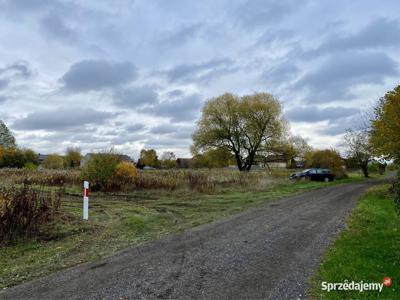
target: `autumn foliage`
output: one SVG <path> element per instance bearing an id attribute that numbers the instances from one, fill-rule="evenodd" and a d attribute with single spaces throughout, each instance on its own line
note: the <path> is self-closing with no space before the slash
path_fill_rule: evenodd
<path id="1" fill-rule="evenodd" d="M 121 188 L 125 186 L 133 185 L 138 178 L 139 177 L 139 173 L 135 166 L 130 162 L 123 161 L 125 162 L 120 162 L 116 167 L 113 178 L 113 180 L 115 187 Z"/>
<path id="2" fill-rule="evenodd" d="M 394 90 L 387 92 L 385 96 L 381 98 L 378 105 L 375 110 L 375 118 L 372 122 L 372 134 L 371 141 L 374 147 L 376 155 L 383 155 L 394 160 L 400 161 L 400 84 Z"/>
<path id="3" fill-rule="evenodd" d="M 309 168 L 327 168 L 332 170 L 338 178 L 345 177 L 344 166 L 344 162 L 340 155 L 336 150 L 330 149 L 324 149 L 326 150 L 321 150 L 309 151 L 305 156 L 305 166 Z"/>

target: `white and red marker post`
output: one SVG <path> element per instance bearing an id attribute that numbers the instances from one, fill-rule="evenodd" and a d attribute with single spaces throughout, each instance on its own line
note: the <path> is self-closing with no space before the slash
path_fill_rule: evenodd
<path id="1" fill-rule="evenodd" d="M 89 204 L 89 183 L 88 181 L 84 181 L 83 198 L 83 218 L 84 220 L 88 220 Z"/>

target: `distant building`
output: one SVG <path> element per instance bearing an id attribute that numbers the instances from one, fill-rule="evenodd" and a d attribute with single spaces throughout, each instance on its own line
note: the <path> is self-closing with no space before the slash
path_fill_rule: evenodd
<path id="1" fill-rule="evenodd" d="M 149 166 L 145 166 L 141 169 L 146 170 L 156 170 L 156 168 Z"/>
<path id="2" fill-rule="evenodd" d="M 283 155 L 268 155 L 265 160 L 266 165 L 270 168 L 287 168 L 288 164 L 287 160 L 286 159 Z"/>
<path id="3" fill-rule="evenodd" d="M 38 160 L 39 164 L 42 164 L 45 159 L 47 155 L 43 154 L 40 154 L 39 152 L 38 156 Z"/>
<path id="4" fill-rule="evenodd" d="M 90 160 L 93 155 L 106 155 L 106 153 L 87 153 L 87 154 L 83 156 L 81 160 L 80 165 L 82 167 Z M 114 154 L 122 161 L 124 161 L 134 163 L 132 158 L 127 155 L 119 154 Z"/>

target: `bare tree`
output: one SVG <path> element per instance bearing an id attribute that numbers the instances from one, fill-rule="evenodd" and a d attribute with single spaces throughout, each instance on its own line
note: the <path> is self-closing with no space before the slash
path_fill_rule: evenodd
<path id="1" fill-rule="evenodd" d="M 347 154 L 348 158 L 353 160 L 356 164 L 362 171 L 365 177 L 369 177 L 368 170 L 368 163 L 372 156 L 372 147 L 370 143 L 370 136 L 368 131 L 365 128 L 357 130 L 348 129 L 344 137 L 344 139 L 347 149 Z"/>

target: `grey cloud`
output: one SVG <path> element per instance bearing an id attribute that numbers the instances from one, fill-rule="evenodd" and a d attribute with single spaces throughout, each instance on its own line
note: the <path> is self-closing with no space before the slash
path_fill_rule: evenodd
<path id="1" fill-rule="evenodd" d="M 336 125 L 332 125 L 327 128 L 319 130 L 318 129 L 319 133 L 326 135 L 333 136 L 339 135 L 345 133 L 348 128 L 349 127 L 345 127 L 339 124 L 334 124 Z"/>
<path id="2" fill-rule="evenodd" d="M 145 144 L 144 148 L 156 148 L 154 149 L 161 148 L 174 148 L 187 147 L 188 141 L 183 139 L 174 139 L 167 136 L 162 136 L 160 137 L 151 139 L 146 141 Z"/>
<path id="3" fill-rule="evenodd" d="M 193 125 L 184 125 L 168 124 L 165 124 L 161 125 L 155 126 L 151 128 L 150 133 L 156 134 L 159 135 L 167 135 L 177 139 L 186 139 L 190 138 L 194 129 Z"/>
<path id="4" fill-rule="evenodd" d="M 347 53 L 340 53 L 330 56 L 314 71 L 307 73 L 295 84 L 294 88 L 305 89 L 309 91 L 309 97 L 305 98 L 307 102 L 322 103 L 326 101 L 339 100 L 345 100 L 353 96 L 349 89 L 360 84 L 383 84 L 385 77 L 395 76 L 399 75 L 397 62 L 384 53 L 380 52 L 349 52 Z"/>
<path id="5" fill-rule="evenodd" d="M 19 62 L 17 62 L 7 66 L 0 68 L 0 90 L 5 90 L 10 86 L 11 86 L 14 81 L 25 80 L 32 76 L 32 72 L 27 63 L 23 61 Z"/>
<path id="6" fill-rule="evenodd" d="M 295 64 L 287 62 L 284 62 L 279 64 L 275 67 L 263 73 L 262 78 L 268 80 L 266 81 L 271 82 L 277 84 L 282 84 L 287 83 L 287 81 L 293 80 L 299 72 L 299 69 Z"/>
<path id="7" fill-rule="evenodd" d="M 336 122 L 334 123 L 328 124 L 328 127 L 321 129 L 318 130 L 318 132 L 325 135 L 334 136 L 338 135 L 343 134 L 350 128 L 354 127 L 350 119 L 345 119 L 340 122 Z"/>
<path id="8" fill-rule="evenodd" d="M 90 133 L 80 133 L 73 135 L 70 137 L 64 137 L 70 139 L 71 142 L 76 143 L 97 143 L 100 138 L 100 136 L 96 134 Z M 104 140 L 102 137 L 102 141 L 104 142 Z"/>
<path id="9" fill-rule="evenodd" d="M 125 88 L 127 89 L 117 90 L 114 94 L 114 104 L 124 107 L 134 108 L 146 104 L 153 104 L 158 102 L 158 93 L 154 91 L 154 86 L 145 85 L 143 86 L 136 86 Z"/>
<path id="10" fill-rule="evenodd" d="M 400 45 L 400 24 L 398 21 L 384 18 L 377 18 L 359 31 L 353 34 L 345 36 L 330 36 L 326 42 L 322 43 L 320 47 L 307 55 L 311 56 L 317 54 L 330 53 L 335 51 L 339 51 L 359 49 L 363 50 L 387 47 L 396 47 Z"/>
<path id="11" fill-rule="evenodd" d="M 40 11 L 51 6 L 57 5 L 59 1 L 55 0 L 7 0 L 3 0 L 2 4 L 3 8 L 9 9 L 10 10 L 14 10 L 19 12 L 23 12 Z"/>
<path id="12" fill-rule="evenodd" d="M 222 75 L 236 70 L 234 63 L 231 59 L 223 58 L 225 59 L 216 59 L 206 62 L 198 64 L 189 64 L 179 65 L 171 69 L 164 72 L 168 79 L 172 82 L 179 82 L 200 81 L 207 82 L 217 75 Z"/>
<path id="13" fill-rule="evenodd" d="M 113 145 L 121 145 L 127 143 L 127 142 L 142 141 L 146 140 L 147 136 L 144 134 L 139 132 L 139 133 L 134 132 L 134 133 L 123 134 L 119 134 L 109 138 L 108 141 Z"/>
<path id="14" fill-rule="evenodd" d="M 291 40 L 296 37 L 295 33 L 293 30 L 283 29 L 271 28 L 273 29 L 267 29 L 262 35 L 256 42 L 256 45 L 269 45 L 272 43 L 281 43 L 281 44 Z"/>
<path id="15" fill-rule="evenodd" d="M 187 139 L 187 140 L 191 139 L 193 133 L 195 129 L 196 128 L 192 125 L 188 126 L 186 126 L 179 128 L 174 132 L 170 135 L 174 138 L 179 139 Z"/>
<path id="16" fill-rule="evenodd" d="M 54 14 L 49 14 L 42 19 L 40 24 L 42 29 L 50 38 L 55 39 L 60 39 L 70 41 L 75 41 L 77 37 L 77 33 L 62 20 L 58 15 Z"/>
<path id="17" fill-rule="evenodd" d="M 98 90 L 106 88 L 112 88 L 120 86 L 134 80 L 137 76 L 137 72 L 135 66 L 129 62 L 120 62 L 105 60 L 82 60 L 72 65 L 68 71 L 63 76 L 61 80 L 66 90 L 74 92 L 84 92 L 92 90 Z"/>
<path id="18" fill-rule="evenodd" d="M 151 128 L 150 133 L 157 134 L 168 134 L 172 133 L 175 129 L 175 127 L 171 126 L 170 126 L 163 124 L 164 125 L 159 125 Z"/>
<path id="19" fill-rule="evenodd" d="M 280 21 L 285 17 L 297 10 L 298 10 L 306 5 L 308 1 L 284 0 L 247 0 L 237 7 L 234 14 L 242 25 L 247 28 L 253 29 L 259 27 L 265 27 L 266 25 L 275 24 L 275 22 Z"/>
<path id="20" fill-rule="evenodd" d="M 31 76 L 32 72 L 29 67 L 28 63 L 24 61 L 20 61 L 7 66 L 3 68 L 0 68 L 0 76 L 9 77 L 16 77 L 27 78 Z"/>
<path id="21" fill-rule="evenodd" d="M 184 94 L 184 92 L 182 90 L 176 89 L 174 90 L 173 90 L 167 93 L 167 96 L 170 97 L 174 98 L 183 96 Z"/>
<path id="22" fill-rule="evenodd" d="M 0 65 L 0 81 L 3 88 L 0 92 L 0 113 L 12 127 L 12 123 L 32 130 L 39 137 L 33 141 L 26 138 L 27 132 L 16 131 L 17 138 L 25 141 L 28 147 L 49 147 L 56 150 L 60 143 L 40 144 L 41 135 L 66 132 L 61 141 L 82 143 L 83 151 L 103 147 L 104 143 L 133 141 L 132 135 L 140 135 L 154 145 L 183 146 L 187 150 L 190 140 L 191 129 L 175 125 L 192 124 L 199 115 L 203 102 L 200 96 L 184 96 L 198 90 L 208 98 L 220 94 L 226 90 L 241 94 L 264 89 L 273 93 L 284 102 L 292 121 L 326 120 L 321 125 L 321 134 L 331 135 L 342 132 L 353 115 L 334 100 L 349 102 L 343 105 L 350 107 L 359 102 L 361 97 L 377 98 L 398 81 L 400 56 L 396 51 L 400 44 L 400 22 L 396 17 L 397 2 L 391 1 L 384 5 L 371 1 L 354 3 L 343 10 L 343 3 L 288 0 L 189 1 L 159 1 L 153 5 L 141 0 L 106 1 L 34 0 L 0 0 L 0 15 L 4 40 L 1 55 L 4 65 Z M 129 110 L 115 118 L 102 116 L 91 125 L 74 119 L 81 109 L 60 112 L 57 108 L 60 101 L 66 106 L 78 102 L 83 107 L 109 111 Z M 110 101 L 101 101 L 101 109 L 93 105 L 95 93 L 72 95 L 76 92 L 102 91 L 98 96 L 112 96 Z M 12 64 L 15 56 L 31 60 L 35 70 L 25 63 Z M 140 66 L 140 80 L 135 81 L 138 70 L 125 59 Z M 59 77 L 59 84 L 66 93 L 58 93 L 54 90 Z M 310 112 L 303 111 L 304 107 L 293 109 L 294 105 L 310 105 Z M 317 136 L 316 129 L 309 133 L 312 140 L 316 140 Z M 62 69 L 65 61 L 71 62 L 71 69 Z M 138 119 L 132 118 L 131 112 L 143 113 Z M 37 133 L 31 128 L 50 128 Z M 49 110 L 55 113 L 52 118 L 44 114 Z M 28 117 L 15 120 L 23 112 Z M 90 128 L 100 128 L 91 134 Z M 142 121 L 150 125 L 135 124 Z M 90 134 L 79 135 L 87 130 Z M 102 132 L 111 134 L 104 137 Z"/>
<path id="23" fill-rule="evenodd" d="M 132 124 L 125 126 L 125 130 L 130 132 L 133 131 L 137 131 L 144 130 L 146 126 L 144 124 L 136 123 L 137 124 Z"/>
<path id="24" fill-rule="evenodd" d="M 147 114 L 157 116 L 170 118 L 172 121 L 176 122 L 193 120 L 196 118 L 202 104 L 199 94 L 194 94 L 172 101 L 164 101 L 150 107 L 146 107 L 139 109 L 139 111 Z"/>
<path id="25" fill-rule="evenodd" d="M 116 115 L 115 113 L 94 110 L 89 108 L 83 109 L 79 107 L 75 108 L 67 107 L 69 108 L 58 108 L 54 110 L 39 111 L 28 114 L 25 118 L 19 119 L 14 122 L 12 128 L 18 130 L 44 130 L 51 131 L 64 130 L 90 124 L 104 124 L 106 120 L 110 119 Z"/>
<path id="26" fill-rule="evenodd" d="M 195 37 L 200 31 L 203 25 L 199 24 L 191 24 L 186 26 L 182 26 L 178 29 L 174 31 L 165 33 L 164 34 L 163 38 L 158 41 L 159 44 L 167 46 L 181 46 L 186 43 L 191 39 Z"/>
<path id="27" fill-rule="evenodd" d="M 9 84 L 10 80 L 8 79 L 0 79 L 0 90 L 7 88 Z"/>
<path id="28" fill-rule="evenodd" d="M 306 107 L 295 107 L 287 111 L 286 114 L 289 120 L 296 122 L 316 122 L 326 120 L 336 120 L 351 116 L 359 113 L 360 111 L 359 109 L 353 108 L 337 107 L 319 108 L 315 106 L 308 106 Z"/>
<path id="29" fill-rule="evenodd" d="M 78 2 L 74 1 L 46 0 L 0 0 L 1 6 L 0 14 L 4 14 L 12 18 L 16 16 L 25 18 L 30 16 L 37 17 L 41 18 L 44 14 L 49 13 L 56 14 L 62 16 L 74 17 L 79 17 L 82 13 L 86 13 L 86 17 L 90 12 L 94 13 L 98 10 L 88 9 L 84 10 L 84 5 L 83 1 Z"/>

